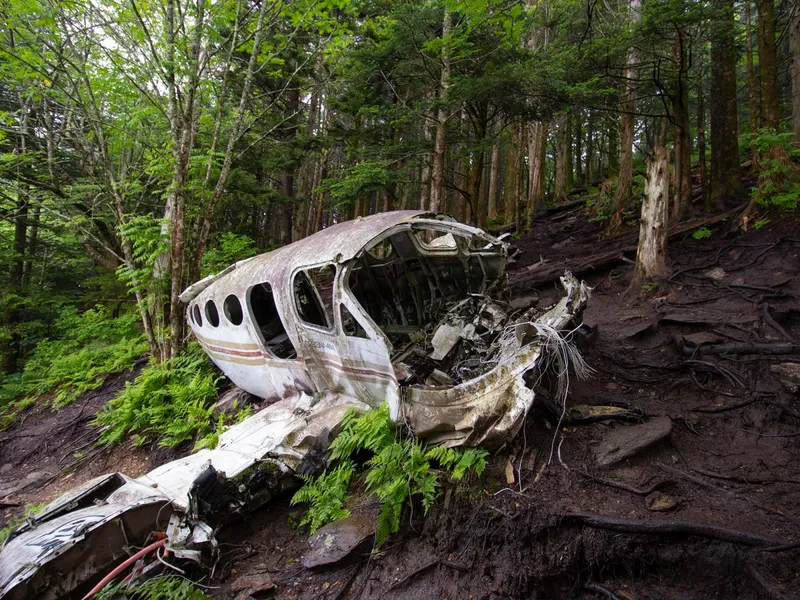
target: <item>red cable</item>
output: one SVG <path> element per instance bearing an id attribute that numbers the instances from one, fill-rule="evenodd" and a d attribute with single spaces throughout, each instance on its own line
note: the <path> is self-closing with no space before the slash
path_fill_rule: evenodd
<path id="1" fill-rule="evenodd" d="M 163 546 L 167 540 L 165 538 L 153 543 L 140 550 L 135 554 L 127 559 L 108 574 L 84 596 L 82 600 L 88 600 L 105 587 L 108 582 L 112 580 L 129 566 L 135 563 L 138 559 Z"/>

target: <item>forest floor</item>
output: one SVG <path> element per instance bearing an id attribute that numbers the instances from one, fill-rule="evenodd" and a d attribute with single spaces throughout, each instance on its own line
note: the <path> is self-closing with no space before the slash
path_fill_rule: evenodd
<path id="1" fill-rule="evenodd" d="M 554 276 L 568 266 L 595 288 L 583 318 L 590 331 L 584 338 L 584 357 L 595 372 L 589 381 L 573 381 L 567 406 L 621 404 L 636 408 L 652 422 L 664 414 L 673 420 L 669 436 L 614 466 L 600 467 L 595 454 L 605 439 L 637 424 L 603 421 L 584 424 L 566 420 L 559 431 L 536 410 L 519 436 L 493 456 L 483 477 L 450 489 L 425 518 L 417 510 L 406 516 L 401 530 L 378 553 L 366 549 L 347 562 L 319 571 L 304 570 L 299 561 L 308 550 L 307 535 L 291 524 L 302 513 L 283 496 L 219 534 L 222 555 L 207 593 L 219 599 L 237 598 L 242 577 L 271 580 L 277 599 L 407 598 L 621 598 L 631 600 L 674 598 L 800 598 L 800 548 L 777 548 L 762 539 L 800 540 L 800 409 L 798 397 L 773 369 L 779 363 L 800 362 L 800 219 L 775 214 L 760 230 L 731 231 L 732 218 L 712 226 L 712 237 L 695 241 L 685 226 L 668 246 L 673 277 L 656 288 L 625 294 L 635 256 L 636 230 L 603 239 L 601 223 L 591 223 L 582 207 L 541 216 L 532 233 L 515 243 L 524 251 L 510 269 L 510 283 L 515 296 L 537 294 L 543 307 L 561 295 Z M 119 470 L 135 477 L 174 455 L 121 446 L 108 450 L 94 449 L 88 419 L 131 374 L 122 375 L 57 414 L 40 409 L 0 437 L 0 488 L 31 482 L 10 494 L 15 503 L 38 502 L 106 470 Z M 514 484 L 507 477 L 509 460 L 514 470 Z M 624 520 L 598 522 L 596 515 Z"/>

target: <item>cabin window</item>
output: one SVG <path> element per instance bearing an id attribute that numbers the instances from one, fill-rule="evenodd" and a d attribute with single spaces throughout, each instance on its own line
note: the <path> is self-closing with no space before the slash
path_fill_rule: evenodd
<path id="1" fill-rule="evenodd" d="M 223 304 L 223 312 L 230 323 L 237 326 L 241 324 L 243 320 L 243 313 L 241 304 L 238 297 L 235 295 L 229 295 L 225 300 Z"/>
<path id="2" fill-rule="evenodd" d="M 205 308 L 205 312 L 206 318 L 209 324 L 213 327 L 219 327 L 219 316 L 217 308 L 215 304 L 212 300 L 206 302 Z"/>
<path id="3" fill-rule="evenodd" d="M 295 305 L 301 320 L 305 323 L 328 329 L 332 328 L 333 320 L 333 289 L 336 272 L 334 265 L 329 264 L 321 267 L 313 268 L 300 271 L 295 275 L 293 287 L 293 294 Z"/>
<path id="4" fill-rule="evenodd" d="M 198 305 L 196 304 L 195 304 L 192 311 L 193 320 L 198 327 L 202 326 L 202 322 L 201 313 Z"/>
<path id="5" fill-rule="evenodd" d="M 253 320 L 256 324 L 260 336 L 267 350 L 278 358 L 287 359 L 293 359 L 297 357 L 297 353 L 286 331 L 276 307 L 272 290 L 270 284 L 265 282 L 252 287 L 249 294 L 249 306 Z"/>
<path id="6" fill-rule="evenodd" d="M 422 247 L 426 249 L 444 251 L 442 250 L 457 251 L 456 237 L 451 233 L 433 229 L 422 229 L 415 231 L 415 236 Z"/>
<path id="7" fill-rule="evenodd" d="M 350 312 L 345 305 L 341 304 L 340 307 L 340 313 L 342 328 L 346 336 L 368 339 L 368 335 L 357 319 Z"/>

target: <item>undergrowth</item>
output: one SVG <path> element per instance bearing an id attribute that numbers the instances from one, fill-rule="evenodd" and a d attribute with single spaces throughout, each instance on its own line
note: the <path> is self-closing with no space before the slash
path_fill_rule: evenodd
<path id="1" fill-rule="evenodd" d="M 21 525 L 25 523 L 28 515 L 34 515 L 40 512 L 46 505 L 46 503 L 41 503 L 39 504 L 29 504 L 25 505 L 25 511 L 24 515 L 9 518 L 0 529 L 0 546 L 2 546 L 11 533 Z"/>
<path id="2" fill-rule="evenodd" d="M 41 394 L 52 393 L 52 406 L 57 409 L 66 406 L 82 394 L 100 387 L 109 375 L 130 369 L 136 360 L 148 352 L 148 344 L 138 328 L 138 317 L 134 313 L 113 317 L 106 308 L 99 306 L 79 314 L 74 308 L 65 309 L 57 321 L 51 338 L 40 341 L 26 363 L 23 371 L 9 376 L 0 382 L 0 430 L 9 426 L 19 412 L 29 407 Z"/>
<path id="3" fill-rule="evenodd" d="M 305 483 L 292 498 L 291 504 L 308 503 L 308 509 L 300 521 L 301 525 L 308 524 L 311 534 L 326 523 L 349 516 L 350 512 L 346 507 L 350 485 L 359 471 L 355 458 L 366 451 L 372 455 L 363 465 L 365 473 L 364 483 L 365 493 L 376 495 L 381 504 L 376 542 L 379 548 L 389 535 L 398 531 L 403 507 L 414 497 L 419 497 L 426 515 L 440 493 L 440 477 L 445 473 L 453 480 L 460 480 L 470 468 L 480 475 L 484 470 L 488 453 L 481 448 L 459 449 L 429 447 L 417 438 L 398 439 L 396 429 L 389 415 L 387 406 L 358 415 L 351 409 L 344 416 L 340 433 L 331 444 L 331 461 L 337 465 L 317 476 L 300 476 Z"/>
<path id="4" fill-rule="evenodd" d="M 95 417 L 95 424 L 103 426 L 104 430 L 99 440 L 99 444 L 115 444 L 132 434 L 136 445 L 158 442 L 162 446 L 173 448 L 188 440 L 216 434 L 215 427 L 225 425 L 214 418 L 212 400 L 217 396 L 217 385 L 220 378 L 198 344 L 191 342 L 180 356 L 160 364 L 150 363 L 132 383 L 127 383 L 123 392 L 107 404 Z M 202 446 L 209 447 L 217 445 L 207 440 Z"/>
<path id="5" fill-rule="evenodd" d="M 94 600 L 212 600 L 189 580 L 182 577 L 170 575 L 152 578 L 141 583 L 131 584 L 125 582 L 117 584 L 111 583 L 104 588 L 94 596 Z"/>

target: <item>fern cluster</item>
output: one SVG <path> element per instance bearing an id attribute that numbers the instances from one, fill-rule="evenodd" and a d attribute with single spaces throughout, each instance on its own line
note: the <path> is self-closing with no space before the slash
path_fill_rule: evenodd
<path id="1" fill-rule="evenodd" d="M 215 423 L 211 400 L 216 397 L 218 377 L 199 345 L 192 343 L 179 357 L 157 364 L 149 364 L 132 383 L 127 384 L 125 390 L 96 415 L 95 423 L 105 427 L 99 441 L 102 444 L 116 444 L 129 435 L 134 435 L 134 442 L 140 445 L 156 441 L 162 446 L 175 447 L 186 441 L 212 433 Z"/>
<path id="2" fill-rule="evenodd" d="M 440 475 L 445 472 L 454 480 L 460 479 L 472 468 L 479 476 L 484 470 L 488 453 L 480 448 L 460 449 L 429 447 L 422 441 L 414 438 L 398 439 L 395 427 L 390 418 L 388 408 L 385 406 L 359 415 L 351 410 L 345 414 L 339 434 L 331 444 L 331 460 L 338 463 L 336 467 L 328 470 L 316 477 L 302 476 L 304 484 L 292 499 L 292 504 L 307 503 L 308 509 L 301 520 L 301 524 L 308 524 L 312 533 L 326 523 L 348 516 L 350 512 L 346 507 L 349 487 L 357 470 L 354 460 L 357 454 L 368 450 L 372 455 L 364 464 L 366 475 L 364 479 L 365 493 L 376 495 L 381 505 L 375 544 L 380 547 L 389 534 L 398 532 L 403 509 L 414 496 L 419 497 L 426 515 L 440 493 Z"/>
<path id="3" fill-rule="evenodd" d="M 211 598 L 198 589 L 191 581 L 182 577 L 170 575 L 152 578 L 140 583 L 132 585 L 128 583 L 109 584 L 94 596 L 94 600 L 211 600 Z"/>
<path id="4" fill-rule="evenodd" d="M 65 309 L 57 321 L 52 333 L 54 338 L 40 341 L 25 365 L 23 372 L 5 378 L 0 384 L 0 430 L 11 424 L 16 414 L 29 406 L 41 395 L 51 392 L 53 406 L 58 409 L 68 404 L 85 392 L 99 388 L 107 376 L 130 368 L 136 360 L 148 352 L 148 344 L 138 328 L 138 316 L 132 313 L 113 318 L 108 310 L 99 306 L 79 314 L 73 307 Z"/>

